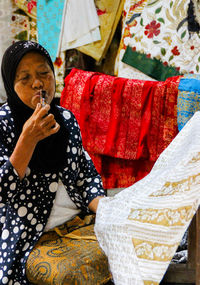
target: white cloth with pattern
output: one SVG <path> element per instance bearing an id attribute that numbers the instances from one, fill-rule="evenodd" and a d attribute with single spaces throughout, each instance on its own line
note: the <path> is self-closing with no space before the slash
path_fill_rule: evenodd
<path id="1" fill-rule="evenodd" d="M 100 24 L 95 5 L 93 0 L 67 0 L 66 7 L 63 19 L 62 39 L 61 48 L 62 51 L 79 47 L 102 39 L 101 38 L 99 27 Z"/>
<path id="2" fill-rule="evenodd" d="M 128 285 L 157 284 L 161 281 L 176 250 L 200 203 L 200 112 L 196 112 L 195 114 L 171 143 L 159 157 L 152 170 L 146 177 L 130 187 L 124 190 L 112 198 L 107 198 L 100 200 L 97 213 L 95 231 L 99 242 L 108 257 L 109 262 L 114 281 L 116 285 Z"/>

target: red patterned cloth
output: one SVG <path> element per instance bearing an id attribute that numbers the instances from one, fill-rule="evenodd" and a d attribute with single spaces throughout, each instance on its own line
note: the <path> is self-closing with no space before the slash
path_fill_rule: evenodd
<path id="1" fill-rule="evenodd" d="M 61 106 L 71 110 L 76 117 L 80 125 L 84 147 L 90 154 L 99 173 L 101 174 L 105 188 L 116 188 L 129 186 L 146 175 L 151 169 L 154 163 L 160 154 L 168 145 L 178 132 L 177 125 L 177 116 L 176 111 L 179 77 L 172 77 L 163 82 L 136 80 L 121 78 L 94 72 L 84 71 L 74 68 L 65 80 L 65 87 L 61 95 Z"/>

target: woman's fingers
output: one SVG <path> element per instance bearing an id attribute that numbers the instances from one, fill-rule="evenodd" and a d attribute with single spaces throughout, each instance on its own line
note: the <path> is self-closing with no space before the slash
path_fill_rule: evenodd
<path id="1" fill-rule="evenodd" d="M 59 130 L 60 126 L 59 125 L 56 121 L 53 114 L 47 112 L 50 110 L 50 105 L 46 104 L 43 108 L 40 103 L 38 104 L 37 104 L 36 108 L 33 114 L 25 124 L 23 128 L 24 133 L 32 138 L 32 140 L 37 142 L 55 133 Z"/>
<path id="2" fill-rule="evenodd" d="M 38 103 L 34 112 L 33 115 L 37 117 L 38 119 L 39 120 L 47 115 L 49 110 L 50 110 L 50 105 L 46 104 L 43 108 L 42 105 L 39 103 Z"/>

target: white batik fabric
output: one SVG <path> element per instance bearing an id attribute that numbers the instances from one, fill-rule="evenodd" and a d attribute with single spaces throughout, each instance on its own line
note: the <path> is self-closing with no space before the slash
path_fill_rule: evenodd
<path id="1" fill-rule="evenodd" d="M 1 62 L 4 52 L 8 46 L 12 43 L 11 25 L 12 11 L 12 1 L 10 1 L 0 0 L 0 45 L 0 62 Z M 6 101 L 6 95 L 5 90 L 3 84 L 2 78 L 0 75 L 0 103 L 2 103 Z"/>
<path id="2" fill-rule="evenodd" d="M 99 20 L 94 2 L 94 0 L 67 0 L 66 7 L 63 19 L 63 26 L 62 37 L 61 50 L 64 51 L 70 49 L 79 47 L 102 39 L 101 38 L 99 27 L 100 25 Z M 81 10 L 81 15 L 79 14 Z"/>
<path id="3" fill-rule="evenodd" d="M 149 175 L 132 186 L 124 190 L 112 198 L 103 198 L 99 203 L 96 220 L 95 231 L 99 242 L 108 257 L 109 262 L 115 285 L 126 285 L 158 284 L 162 279 L 173 256 L 200 203 L 200 112 L 196 112 L 176 137 L 160 156 Z"/>

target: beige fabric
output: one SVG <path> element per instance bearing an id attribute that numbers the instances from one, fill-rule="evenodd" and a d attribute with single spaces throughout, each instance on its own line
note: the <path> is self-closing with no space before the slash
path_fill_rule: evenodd
<path id="1" fill-rule="evenodd" d="M 108 198 L 102 199 L 99 203 L 96 220 L 95 232 L 99 242 L 108 257 L 111 270 L 116 285 L 128 285 L 157 284 L 161 281 L 176 250 L 200 203 L 200 111 L 196 113 L 172 142 L 160 156 L 149 175 L 132 186 L 122 191 L 113 198 Z"/>
<path id="2" fill-rule="evenodd" d="M 100 61 L 105 55 L 107 51 L 112 39 L 118 23 L 121 17 L 122 12 L 124 3 L 124 0 L 97 0 L 95 1 L 97 9 L 101 11 L 102 14 L 100 15 L 99 16 L 100 25 L 101 41 L 98 41 L 78 48 L 78 50 L 94 58 L 95 60 Z"/>

